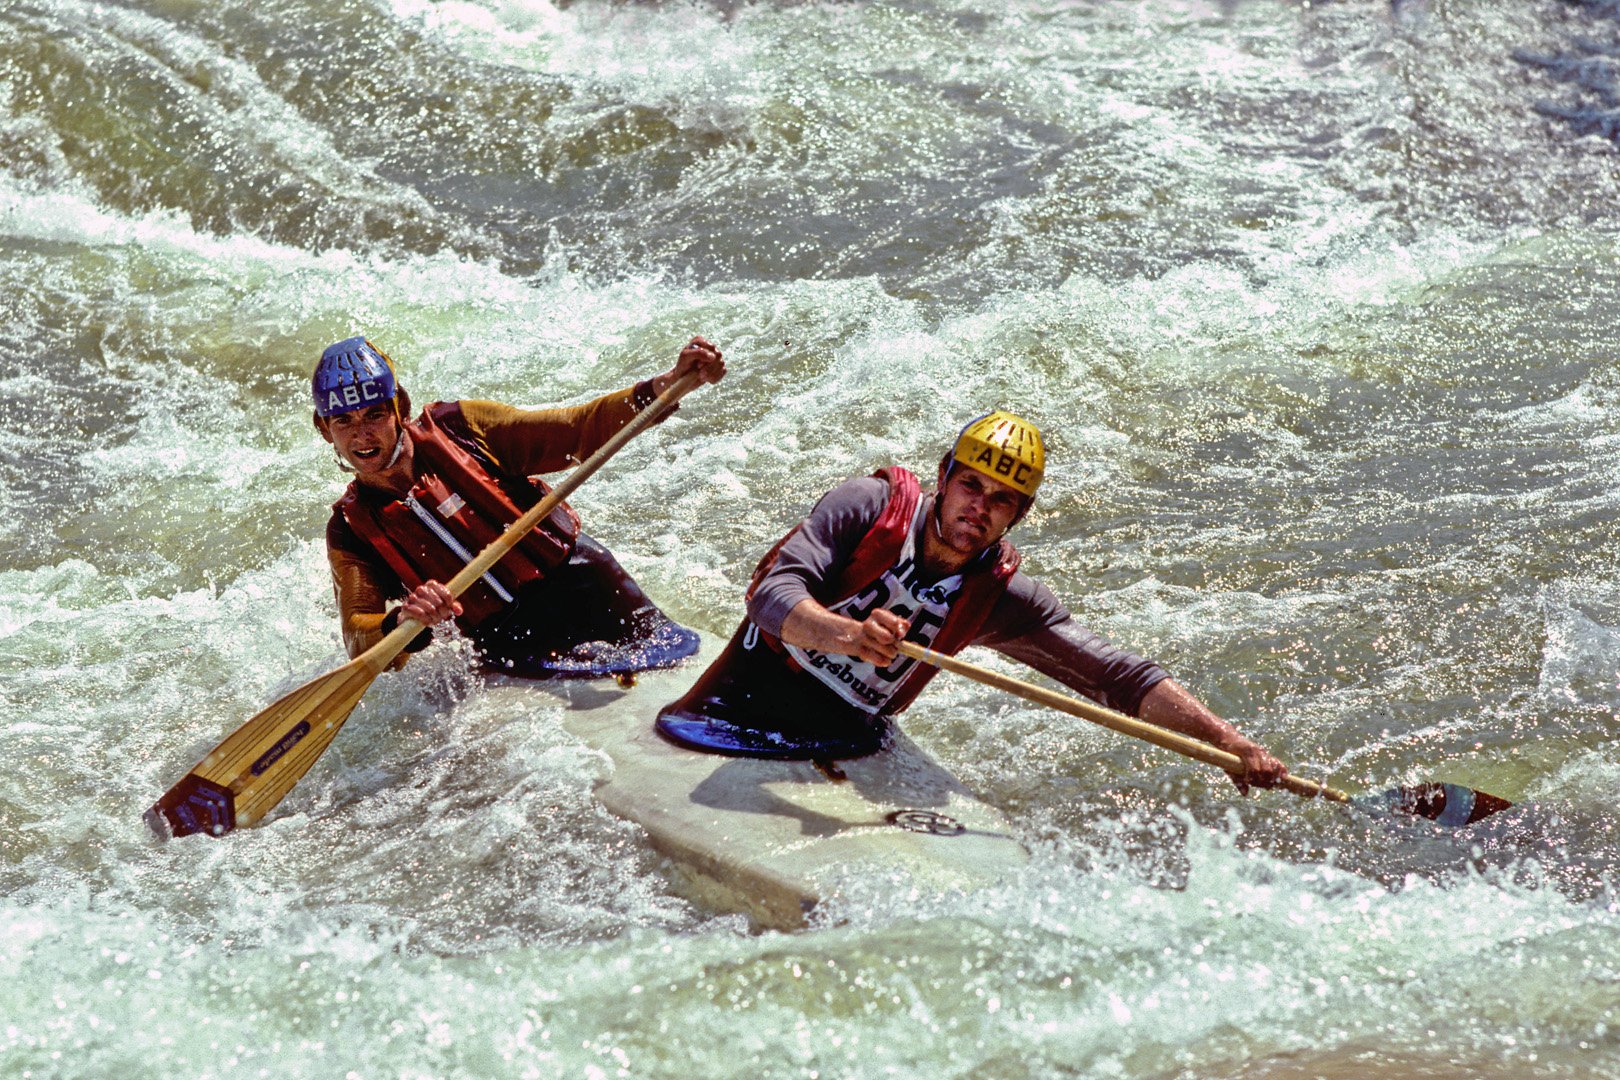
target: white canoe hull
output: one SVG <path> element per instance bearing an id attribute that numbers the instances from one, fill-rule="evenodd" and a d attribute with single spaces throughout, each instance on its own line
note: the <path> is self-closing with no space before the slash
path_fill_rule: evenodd
<path id="1" fill-rule="evenodd" d="M 612 758 L 614 772 L 595 794 L 610 812 L 641 825 L 653 845 L 669 859 L 676 892 L 709 910 L 746 913 L 761 928 L 788 930 L 804 927 L 815 908 L 838 893 L 840 884 L 865 871 L 907 877 L 913 887 L 939 893 L 991 884 L 1024 866 L 1029 857 L 1000 812 L 974 798 L 961 782 L 901 734 L 889 748 L 868 757 L 836 763 L 847 779 L 834 781 L 813 763 L 725 757 L 681 748 L 663 739 L 652 727 L 658 710 L 681 695 L 724 644 L 705 634 L 700 654 L 673 669 L 641 673 L 635 686 L 626 690 L 610 679 L 557 681 L 535 684 L 564 702 L 563 724 L 572 735 Z"/>

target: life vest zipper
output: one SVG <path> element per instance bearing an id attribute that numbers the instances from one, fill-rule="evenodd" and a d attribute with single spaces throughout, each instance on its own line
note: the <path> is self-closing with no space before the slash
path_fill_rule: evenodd
<path id="1" fill-rule="evenodd" d="M 417 500 L 413 493 L 408 493 L 402 500 L 446 545 L 453 552 L 465 563 L 471 564 L 474 557 L 432 514 L 428 509 Z M 480 578 L 506 603 L 515 603 L 515 597 L 497 581 L 489 571 Z"/>

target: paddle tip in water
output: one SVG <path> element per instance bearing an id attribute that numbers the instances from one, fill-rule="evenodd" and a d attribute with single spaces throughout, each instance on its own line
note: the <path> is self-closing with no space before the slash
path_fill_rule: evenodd
<path id="1" fill-rule="evenodd" d="M 1462 827 L 1514 806 L 1510 801 L 1457 784 L 1430 782 L 1407 787 L 1391 789 L 1379 795 L 1355 799 L 1356 804 L 1366 809 L 1420 817 L 1447 827 Z"/>
<path id="2" fill-rule="evenodd" d="M 229 789 L 189 773 L 142 816 L 160 841 L 200 832 L 221 837 L 235 827 L 236 817 L 233 795 Z"/>

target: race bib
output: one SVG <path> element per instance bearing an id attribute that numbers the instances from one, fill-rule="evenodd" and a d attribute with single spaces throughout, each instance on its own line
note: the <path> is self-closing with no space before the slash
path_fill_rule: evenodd
<path id="1" fill-rule="evenodd" d="M 930 647 L 964 584 L 960 573 L 924 585 L 919 579 L 921 566 L 916 551 L 916 514 L 922 514 L 926 499 L 918 506 L 897 562 L 866 587 L 850 597 L 828 607 L 831 611 L 862 622 L 875 610 L 882 607 L 911 622 L 907 640 Z M 806 649 L 783 643 L 787 651 L 807 671 L 849 703 L 868 713 L 878 713 L 892 696 L 915 661 L 900 655 L 890 666 L 881 668 L 857 657 Z"/>

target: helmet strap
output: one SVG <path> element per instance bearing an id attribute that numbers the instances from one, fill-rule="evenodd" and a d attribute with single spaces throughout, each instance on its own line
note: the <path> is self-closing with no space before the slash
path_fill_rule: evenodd
<path id="1" fill-rule="evenodd" d="M 942 508 L 944 490 L 957 463 L 951 453 L 947 452 L 942 460 L 940 475 L 931 512 L 937 537 L 943 537 Z"/>
<path id="2" fill-rule="evenodd" d="M 405 436 L 402 423 L 396 423 L 396 444 L 393 453 L 388 462 L 384 467 L 385 472 L 393 467 L 398 461 L 402 453 Z"/>
<path id="3" fill-rule="evenodd" d="M 402 423 L 396 426 L 396 444 L 394 450 L 383 471 L 390 469 L 397 463 L 402 454 L 405 437 Z M 333 456 L 338 468 L 347 473 L 357 473 L 356 469 L 343 459 L 334 445 L 333 450 Z"/>

